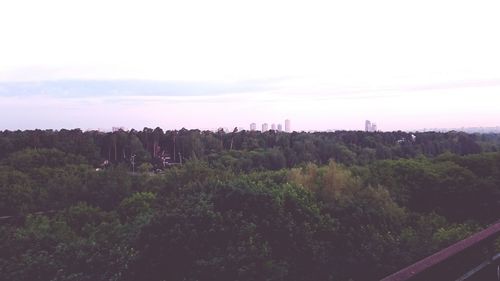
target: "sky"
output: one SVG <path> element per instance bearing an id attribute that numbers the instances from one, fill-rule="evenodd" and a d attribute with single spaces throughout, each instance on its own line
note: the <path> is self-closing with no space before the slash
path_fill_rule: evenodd
<path id="1" fill-rule="evenodd" d="M 0 5 L 0 129 L 69 128 L 95 129 L 122 126 L 127 128 L 160 127 L 165 129 L 194 128 L 208 129 L 241 127 L 248 129 L 250 123 L 282 123 L 290 118 L 293 130 L 363 129 L 366 118 L 376 123 L 381 130 L 416 130 L 428 128 L 492 127 L 500 125 L 500 38 L 498 34 L 500 1 L 427 0 L 411 1 L 393 0 L 307 1 L 255 0 L 251 1 L 225 0 L 202 1 L 102 0 L 1 0 Z"/>

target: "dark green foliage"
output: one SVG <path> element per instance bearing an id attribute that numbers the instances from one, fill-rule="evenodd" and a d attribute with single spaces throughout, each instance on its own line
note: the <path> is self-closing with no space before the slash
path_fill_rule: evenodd
<path id="1" fill-rule="evenodd" d="M 229 133 L 194 130 L 164 131 L 160 128 L 153 129 L 145 128 L 141 131 L 119 131 L 111 133 L 104 133 L 93 131 L 83 133 L 80 129 L 55 131 L 50 130 L 18 131 L 0 131 L 0 160 L 13 153 L 29 148 L 36 150 L 43 149 L 56 149 L 61 152 L 82 156 L 87 163 L 96 166 L 107 160 L 114 164 L 123 163 L 131 167 L 132 156 L 135 155 L 135 163 L 137 167 L 143 163 L 150 163 L 156 168 L 163 168 L 162 156 L 170 156 L 170 162 L 180 163 L 182 159 L 195 158 L 199 160 L 206 160 L 214 167 L 224 167 L 239 172 L 254 170 L 290 168 L 303 163 L 312 162 L 319 164 L 326 164 L 331 160 L 348 165 L 358 164 L 362 165 L 384 159 L 411 158 L 421 155 L 432 157 L 448 152 L 459 155 L 464 155 L 495 151 L 500 148 L 500 138 L 498 134 L 477 135 L 458 132 L 439 133 L 433 132 L 416 133 L 396 132 L 378 132 L 370 133 L 358 131 L 347 131 L 308 133 L 301 132 L 285 133 L 270 131 L 264 133 L 243 131 Z M 15 162 L 16 167 L 21 169 L 32 161 L 38 161 L 35 157 L 29 161 L 14 155 L 11 160 Z"/>
<path id="2" fill-rule="evenodd" d="M 482 222 L 491 222 L 497 219 L 500 212 L 500 167 L 497 153 L 459 157 L 451 155 L 443 155 L 433 160 L 424 158 L 377 162 L 370 166 L 370 171 L 365 174 L 366 184 L 384 186 L 390 191 L 393 198 L 401 205 L 407 207 L 412 211 L 428 213 L 436 212 L 453 221 L 462 221 L 470 219 Z"/>
<path id="3" fill-rule="evenodd" d="M 138 216 L 152 214 L 153 212 L 153 204 L 156 199 L 156 194 L 149 192 L 140 192 L 132 194 L 130 197 L 124 199 L 120 204 L 117 209 L 118 212 L 122 220 L 126 221 L 134 219 Z"/>
<path id="4" fill-rule="evenodd" d="M 67 211 L 74 215 L 61 213 L 61 215 L 53 218 L 42 216 L 29 216 L 23 226 L 15 230 L 9 228 L 7 235 L 3 236 L 4 240 L 1 245 L 2 249 L 0 259 L 0 280 L 120 280 L 122 274 L 126 269 L 130 259 L 135 255 L 134 250 L 127 246 L 123 237 L 124 228 L 111 216 L 97 209 L 90 210 L 92 214 L 83 214 L 90 209 L 82 205 Z M 75 218 L 85 220 L 76 222 Z M 107 215 L 108 219 L 102 220 Z"/>
<path id="5" fill-rule="evenodd" d="M 322 133 L 234 132 L 230 133 L 193 130 L 167 131 L 146 128 L 140 131 L 104 133 L 75 130 L 0 132 L 0 256 L 0 280 L 146 280 L 229 280 L 312 280 L 375 280 L 470 235 L 498 218 L 500 211 L 500 159 L 498 135 L 471 135 L 462 133 L 348 132 Z M 170 157 L 171 165 L 164 165 L 163 158 Z M 135 166 L 132 172 L 132 154 Z"/>
<path id="6" fill-rule="evenodd" d="M 66 153 L 56 149 L 26 149 L 21 151 L 13 153 L 6 159 L 3 162 L 4 164 L 22 172 L 29 172 L 37 168 L 43 168 L 41 167 L 50 168 L 61 167 L 67 165 L 74 164 L 74 165 L 87 163 L 84 157 Z"/>
<path id="7" fill-rule="evenodd" d="M 0 214 L 5 215 L 12 215 L 26 212 L 32 209 L 36 195 L 33 187 L 33 183 L 28 176 L 23 173 L 9 167 L 4 166 L 0 166 Z"/>
<path id="8" fill-rule="evenodd" d="M 144 228 L 135 245 L 139 254 L 132 268 L 130 280 L 284 280 L 314 280 L 318 275 L 319 264 L 315 260 L 317 253 L 323 250 L 320 246 L 322 241 L 314 237 L 320 232 L 328 239 L 325 233 L 333 231 L 331 224 L 322 217 L 307 192 L 298 187 L 286 186 L 264 187 L 250 181 L 239 180 L 201 190 L 184 190 L 181 198 L 169 200 L 153 219 L 150 225 Z"/>

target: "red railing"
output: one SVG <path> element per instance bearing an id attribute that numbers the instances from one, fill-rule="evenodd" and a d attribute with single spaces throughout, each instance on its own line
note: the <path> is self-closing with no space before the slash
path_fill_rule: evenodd
<path id="1" fill-rule="evenodd" d="M 488 280 L 500 280 L 500 254 L 496 253 L 494 242 L 500 235 L 500 220 L 489 227 L 436 253 L 413 264 L 381 280 L 382 281 L 412 281 L 423 280 L 430 281 L 437 280 L 441 281 L 452 280 L 462 281 L 465 280 L 485 280 L 483 276 L 489 276 Z"/>

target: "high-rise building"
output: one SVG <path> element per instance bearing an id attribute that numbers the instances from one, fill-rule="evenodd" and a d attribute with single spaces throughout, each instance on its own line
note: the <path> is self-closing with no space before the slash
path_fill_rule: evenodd
<path id="1" fill-rule="evenodd" d="M 372 126 L 370 121 L 368 120 L 366 120 L 365 123 L 365 130 L 366 132 L 370 132 L 372 130 Z"/>
<path id="2" fill-rule="evenodd" d="M 277 127 L 278 132 L 282 132 L 283 131 L 282 124 L 278 124 Z"/>
<path id="3" fill-rule="evenodd" d="M 262 126 L 262 132 L 264 132 L 268 131 L 268 124 L 267 123 L 263 123 Z"/>
<path id="4" fill-rule="evenodd" d="M 271 130 L 276 131 L 276 124 L 272 123 L 274 124 L 271 124 Z"/>
<path id="5" fill-rule="evenodd" d="M 370 122 L 372 121 L 366 120 L 365 123 L 365 131 L 368 132 L 373 132 L 377 131 L 377 124 L 375 123 Z"/>
<path id="6" fill-rule="evenodd" d="M 250 126 L 250 131 L 256 131 L 256 123 L 251 123 Z"/>
<path id="7" fill-rule="evenodd" d="M 286 132 L 290 133 L 291 131 L 291 121 L 288 119 L 286 119 L 285 122 L 285 132 Z"/>

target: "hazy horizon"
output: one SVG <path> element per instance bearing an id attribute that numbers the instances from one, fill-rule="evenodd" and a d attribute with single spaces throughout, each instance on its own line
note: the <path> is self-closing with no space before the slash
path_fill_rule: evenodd
<path id="1" fill-rule="evenodd" d="M 495 36 L 500 20 L 496 12 L 500 6 L 497 1 L 422 1 L 414 2 L 388 1 L 352 1 L 348 3 L 325 1 L 292 2 L 286 1 L 253 1 L 249 4 L 230 1 L 103 1 L 22 0 L 0 3 L 0 32 L 3 42 L 0 46 L 0 130 L 14 129 L 109 128 L 120 125 L 128 128 L 161 127 L 165 129 L 236 127 L 248 129 L 250 123 L 284 124 L 284 119 L 291 119 L 293 130 L 363 130 L 365 119 L 377 123 L 380 130 L 421 130 L 427 128 L 493 127 L 500 125 L 500 40 Z"/>
<path id="2" fill-rule="evenodd" d="M 123 126 L 128 128 L 159 127 L 168 129 L 193 128 L 212 129 L 220 127 L 242 127 L 247 130 L 250 123 L 256 123 L 259 129 L 262 123 L 284 124 L 284 119 L 292 119 L 293 130 L 331 130 L 336 129 L 363 130 L 366 118 L 378 124 L 380 130 L 418 130 L 430 128 L 493 127 L 499 124 L 486 124 L 477 120 L 482 116 L 470 116 L 451 110 L 474 108 L 474 100 L 477 105 L 484 104 L 483 114 L 496 114 L 495 96 L 487 93 L 476 93 L 473 100 L 468 100 L 469 104 L 461 104 L 457 108 L 457 102 L 448 101 L 451 107 L 446 108 L 447 99 L 453 99 L 465 86 L 434 85 L 435 89 L 412 90 L 402 95 L 398 90 L 390 89 L 367 90 L 359 89 L 327 95 L 318 94 L 312 95 L 290 94 L 280 93 L 279 83 L 283 80 L 234 83 L 197 83 L 123 80 L 102 81 L 92 80 L 63 80 L 59 81 L 0 83 L 0 94 L 2 101 L 3 129 L 42 129 L 78 128 L 85 129 L 110 128 L 114 126 Z M 442 114 L 445 120 L 431 120 Z M 432 96 L 435 91 L 442 92 L 437 96 Z M 381 112 L 370 112 L 372 108 Z M 419 116 L 423 112 L 427 112 L 426 116 Z M 477 91 L 476 87 L 470 87 Z"/>

